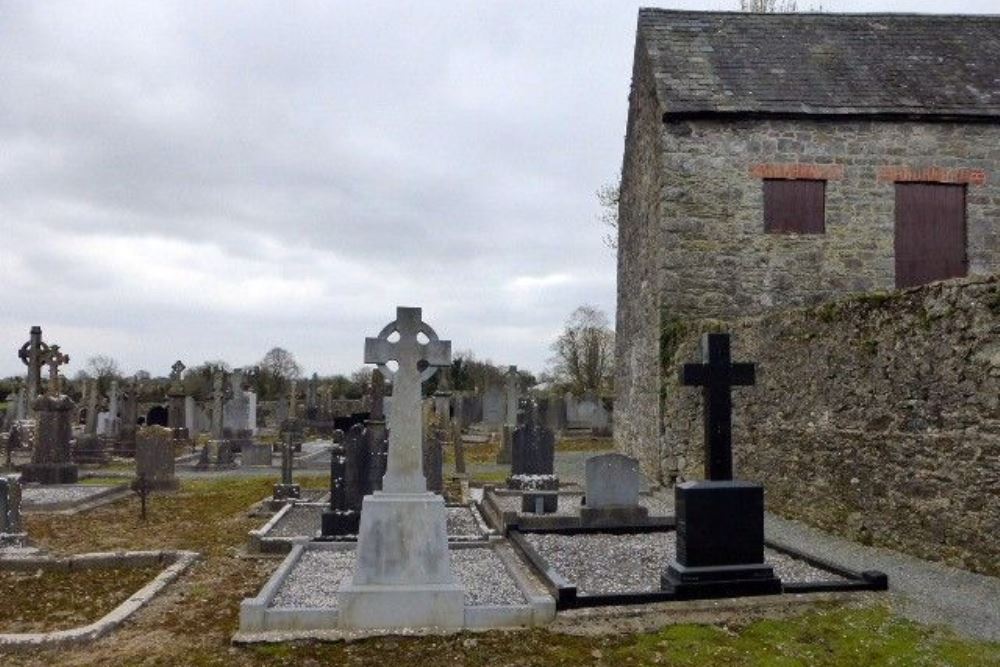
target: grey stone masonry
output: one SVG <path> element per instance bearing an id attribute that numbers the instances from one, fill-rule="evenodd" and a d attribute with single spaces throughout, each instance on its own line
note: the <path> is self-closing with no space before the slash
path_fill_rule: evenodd
<path id="1" fill-rule="evenodd" d="M 22 482 L 56 483 L 76 483 L 78 476 L 78 467 L 70 463 L 72 430 L 71 429 L 71 418 L 75 408 L 74 403 L 65 395 L 45 395 L 37 398 L 33 405 L 37 418 L 37 430 L 36 445 L 32 455 L 32 462 L 22 467 Z"/>
<path id="2" fill-rule="evenodd" d="M 22 542 L 24 535 L 21 524 L 21 488 L 19 480 L 14 476 L 0 476 L 0 547 Z"/>

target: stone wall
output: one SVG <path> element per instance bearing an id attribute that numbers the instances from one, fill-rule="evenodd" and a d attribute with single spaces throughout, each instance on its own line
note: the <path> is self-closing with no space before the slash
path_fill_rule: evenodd
<path id="1" fill-rule="evenodd" d="M 663 189 L 659 135 L 662 112 L 658 104 L 645 48 L 639 39 L 636 46 L 625 152 L 620 193 L 616 330 L 616 409 L 614 435 L 618 450 L 642 459 L 647 470 L 657 470 L 661 457 L 657 449 L 660 441 L 659 318 L 660 286 L 662 282 L 657 266 L 659 248 L 660 194 Z"/>
<path id="2" fill-rule="evenodd" d="M 680 327 L 679 343 L 665 372 L 665 426 L 664 477 L 677 479 L 702 478 L 701 392 L 677 385 L 676 364 L 698 360 L 698 339 L 705 330 L 731 330 L 734 360 L 757 363 L 757 386 L 734 388 L 734 462 L 737 477 L 764 483 L 767 509 L 849 537 L 1000 576 L 1000 275 L 942 282 L 904 291 L 856 296 L 807 309 L 788 310 L 729 322 L 703 320 Z"/>
<path id="3" fill-rule="evenodd" d="M 769 308 L 813 305 L 846 294 L 894 288 L 895 178 L 966 182 L 967 246 L 970 275 L 1000 272 L 1000 183 L 995 172 L 1000 164 L 1000 125 L 982 124 L 895 122 L 843 120 L 763 120 L 731 121 L 693 120 L 661 124 L 661 167 L 666 187 L 661 192 L 660 288 L 663 303 L 674 315 L 724 318 L 757 314 Z M 824 234 L 767 234 L 763 232 L 763 178 L 777 176 L 818 177 L 826 181 Z"/>

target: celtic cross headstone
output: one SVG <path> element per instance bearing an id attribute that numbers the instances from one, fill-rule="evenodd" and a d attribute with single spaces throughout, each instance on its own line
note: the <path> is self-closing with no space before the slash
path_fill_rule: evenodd
<path id="1" fill-rule="evenodd" d="M 383 491 L 391 493 L 421 493 L 427 490 L 422 468 L 422 431 L 421 384 L 433 376 L 437 368 L 451 364 L 451 342 L 439 340 L 435 331 L 421 320 L 421 309 L 398 307 L 396 320 L 388 325 L 374 338 L 366 338 L 364 362 L 377 364 L 380 371 L 393 382 L 393 405 L 388 417 L 389 445 L 387 468 L 383 483 Z M 388 365 L 392 360 L 399 364 L 394 372 Z M 393 342 L 388 339 L 396 332 L 399 340 Z M 427 342 L 418 340 L 422 333 Z"/>

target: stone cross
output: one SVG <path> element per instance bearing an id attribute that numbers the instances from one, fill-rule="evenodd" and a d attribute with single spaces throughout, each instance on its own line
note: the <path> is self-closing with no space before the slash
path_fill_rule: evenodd
<path id="1" fill-rule="evenodd" d="M 383 482 L 383 491 L 390 493 L 425 493 L 427 488 L 422 468 L 422 434 L 421 383 L 432 377 L 438 367 L 451 365 L 451 342 L 439 340 L 435 330 L 421 320 L 421 308 L 398 307 L 396 320 L 385 326 L 376 338 L 365 338 L 364 363 L 374 363 L 393 383 L 393 400 L 388 422 L 390 436 L 387 469 Z M 394 373 L 387 364 L 394 360 L 399 366 Z M 399 340 L 393 343 L 388 339 L 394 332 L 399 334 Z M 417 337 L 423 333 L 428 342 L 422 343 Z"/>
<path id="2" fill-rule="evenodd" d="M 185 370 L 186 366 L 180 360 L 176 360 L 171 367 L 170 380 L 177 381 L 181 379 L 181 373 Z"/>
<path id="3" fill-rule="evenodd" d="M 755 366 L 751 363 L 731 363 L 729 333 L 710 333 L 704 335 L 701 342 L 703 363 L 682 364 L 680 376 L 681 385 L 703 387 L 703 398 L 705 478 L 709 480 L 724 481 L 733 479 L 732 452 L 732 411 L 731 388 L 735 386 L 746 386 L 755 384 Z"/>
<path id="4" fill-rule="evenodd" d="M 49 367 L 49 393 L 53 396 L 59 396 L 61 393 L 61 384 L 58 370 L 59 366 L 67 363 L 71 360 L 69 356 L 61 352 L 58 345 L 53 345 L 48 348 L 44 361 Z"/>
<path id="5" fill-rule="evenodd" d="M 34 415 L 33 402 L 40 392 L 41 384 L 41 368 L 44 362 L 44 357 L 48 351 L 48 347 L 42 340 L 42 332 L 41 327 L 36 325 L 30 329 L 29 341 L 20 348 L 18 355 L 22 362 L 28 367 L 26 384 L 27 396 L 28 416 Z"/>
<path id="6" fill-rule="evenodd" d="M 92 434 L 96 433 L 98 406 L 99 399 L 98 390 L 98 381 L 94 379 L 89 382 L 90 387 L 88 395 L 87 412 L 85 429 L 85 433 Z"/>
<path id="7" fill-rule="evenodd" d="M 289 409 L 288 414 L 290 419 L 296 419 L 297 395 L 297 382 L 293 378 L 290 382 Z"/>

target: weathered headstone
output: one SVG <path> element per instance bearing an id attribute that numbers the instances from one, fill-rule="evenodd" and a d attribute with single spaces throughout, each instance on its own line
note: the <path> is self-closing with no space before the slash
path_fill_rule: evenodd
<path id="1" fill-rule="evenodd" d="M 211 422 L 211 436 L 215 439 L 222 439 L 224 426 L 224 408 L 225 392 L 223 384 L 224 380 L 222 373 L 220 371 L 216 371 L 213 376 L 213 404 Z"/>
<path id="2" fill-rule="evenodd" d="M 97 380 L 94 379 L 89 382 L 90 387 L 87 395 L 88 399 L 86 418 L 85 434 L 96 434 L 97 430 L 98 414 L 98 407 L 100 399 Z"/>
<path id="3" fill-rule="evenodd" d="M 436 423 L 427 429 L 423 445 L 423 468 L 428 491 L 442 495 L 444 490 L 443 467 L 443 458 L 444 448 L 447 437 L 447 431 Z"/>
<path id="4" fill-rule="evenodd" d="M 17 476 L 0 476 L 0 547 L 22 546 L 26 540 L 26 534 L 22 529 L 20 512 L 21 504 L 21 486 Z"/>
<path id="5" fill-rule="evenodd" d="M 241 447 L 241 462 L 243 466 L 270 466 L 272 462 L 272 445 L 260 443 L 250 440 L 243 443 Z"/>
<path id="6" fill-rule="evenodd" d="M 300 485 L 294 483 L 293 478 L 294 456 L 294 445 L 296 424 L 290 423 L 286 429 L 282 450 L 281 471 L 281 482 L 274 485 L 272 495 L 273 500 L 293 500 L 301 497 L 301 490 Z"/>
<path id="7" fill-rule="evenodd" d="M 639 504 L 638 500 L 641 483 L 641 476 L 638 460 L 618 453 L 609 453 L 588 458 L 585 467 L 586 499 L 580 511 L 582 525 L 587 526 L 603 525 L 608 526 L 623 526 L 642 522 L 648 517 L 648 508 Z"/>
<path id="8" fill-rule="evenodd" d="M 397 308 L 397 319 L 384 327 L 377 337 L 365 340 L 365 362 L 378 364 L 380 370 L 393 380 L 393 404 L 389 417 L 389 444 L 387 470 L 383 480 L 383 491 L 364 497 L 356 554 L 356 564 L 353 576 L 342 584 L 338 596 L 338 622 L 344 629 L 417 627 L 462 628 L 464 621 L 464 589 L 452 573 L 448 548 L 444 499 L 428 491 L 422 468 L 421 445 L 422 434 L 421 383 L 432 376 L 438 367 L 450 365 L 450 342 L 439 340 L 435 331 L 421 319 L 420 308 Z M 394 374 L 387 365 L 392 360 L 399 364 Z M 399 339 L 392 343 L 388 337 L 397 332 Z M 422 343 L 417 336 L 421 334 L 427 339 Z"/>
<path id="9" fill-rule="evenodd" d="M 764 563 L 764 520 L 763 487 L 759 484 L 732 480 L 731 425 L 731 387 L 741 385 L 753 385 L 755 378 L 754 364 L 731 362 L 729 334 L 720 333 L 704 334 L 702 341 L 703 364 L 683 364 L 680 375 L 682 385 L 703 387 L 706 481 L 682 483 L 675 488 L 675 506 L 677 526 L 676 556 L 661 577 L 661 588 L 682 598 L 781 593 L 781 584 L 771 566 Z"/>
<path id="10" fill-rule="evenodd" d="M 501 446 L 496 459 L 498 464 L 510 464 L 512 460 L 513 433 L 517 426 L 519 402 L 518 397 L 518 389 L 519 377 L 516 366 L 510 365 L 505 375 L 506 388 L 504 412 L 504 423 L 501 432 Z"/>
<path id="11" fill-rule="evenodd" d="M 223 429 L 235 434 L 241 431 L 250 429 L 250 401 L 246 393 L 243 389 L 244 374 L 242 369 L 233 369 L 230 379 L 230 396 L 223 409 Z"/>
<path id="12" fill-rule="evenodd" d="M 531 398 L 522 402 L 521 423 L 513 432 L 512 461 L 512 473 L 508 481 L 509 488 L 517 489 L 524 488 L 526 482 L 530 481 L 533 488 L 544 490 L 554 490 L 558 488 L 558 481 L 554 474 L 554 435 L 546 426 L 538 403 Z M 540 478 L 549 477 L 546 481 Z"/>
<path id="13" fill-rule="evenodd" d="M 135 459 L 136 465 L 136 480 L 144 476 L 147 488 L 151 490 L 168 490 L 178 488 L 178 481 L 175 472 L 173 433 L 171 429 L 157 426 L 148 426 L 137 431 Z"/>
<path id="14" fill-rule="evenodd" d="M 190 438 L 195 439 L 200 431 L 197 410 L 197 405 L 194 396 L 188 395 L 184 397 L 184 424 Z"/>
<path id="15" fill-rule="evenodd" d="M 134 378 L 129 384 L 127 391 L 123 396 L 121 412 L 121 424 L 115 448 L 115 454 L 119 456 L 134 456 L 135 450 L 140 384 L 138 380 Z"/>
<path id="16" fill-rule="evenodd" d="M 187 439 L 189 435 L 186 426 L 185 409 L 185 390 L 180 376 L 187 367 L 178 359 L 171 367 L 170 384 L 167 394 L 168 400 L 168 426 L 171 430 L 175 439 Z"/>
<path id="17" fill-rule="evenodd" d="M 494 385 L 490 385 L 485 390 L 482 397 L 482 422 L 488 424 L 498 426 L 504 424 L 506 419 L 505 398 L 501 388 Z"/>
<path id="18" fill-rule="evenodd" d="M 49 394 L 37 398 L 33 404 L 38 423 L 36 442 L 31 462 L 22 467 L 22 481 L 52 484 L 75 483 L 78 478 L 78 467 L 71 463 L 72 416 L 76 406 L 67 395 L 62 395 L 57 367 L 69 361 L 69 356 L 62 353 L 57 345 L 52 345 L 46 350 L 45 361 L 50 371 Z"/>
<path id="19" fill-rule="evenodd" d="M 27 367 L 26 383 L 25 387 L 26 395 L 27 418 L 35 417 L 34 408 L 35 400 L 41 392 L 41 375 L 45 357 L 48 353 L 48 346 L 42 340 L 42 332 L 41 327 L 36 325 L 30 329 L 29 340 L 19 349 L 18 356 Z"/>

